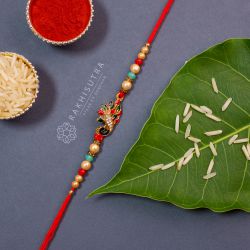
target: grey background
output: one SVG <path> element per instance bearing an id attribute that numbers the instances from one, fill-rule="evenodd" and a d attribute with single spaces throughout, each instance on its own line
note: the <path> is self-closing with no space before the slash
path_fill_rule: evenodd
<path id="1" fill-rule="evenodd" d="M 96 110 L 101 104 L 112 99 L 137 51 L 144 42 L 152 26 L 166 1 L 160 0 L 132 0 L 120 1 L 114 0 L 94 1 L 96 14 L 92 27 L 85 37 L 73 45 L 61 49 L 43 43 L 33 35 L 27 26 L 25 18 L 26 0 L 0 0 L 0 50 L 18 52 L 31 60 L 39 72 L 41 84 L 41 92 L 39 98 L 31 111 L 21 118 L 14 121 L 0 122 L 0 250 L 29 250 L 38 248 L 68 189 L 69 185 L 90 142 L 96 125 Z M 150 113 L 151 107 L 174 73 L 183 65 L 184 61 L 212 45 L 231 37 L 249 37 L 250 0 L 177 0 L 157 39 L 144 69 L 124 106 L 124 115 L 121 123 L 111 137 L 106 140 L 102 153 L 95 163 L 95 167 L 74 199 L 50 249 L 61 250 L 81 249 L 92 250 L 117 250 L 206 249 L 249 249 L 250 243 L 249 231 L 250 219 L 247 213 L 238 211 L 225 214 L 216 214 L 207 210 L 189 211 L 167 204 L 125 195 L 107 195 L 85 200 L 85 196 L 91 191 L 106 182 L 117 172 L 126 153 L 138 136 L 140 130 Z M 67 146 L 56 139 L 56 127 L 65 121 L 95 66 L 99 62 L 105 63 L 104 73 L 107 77 L 98 98 L 95 99 L 86 116 L 80 116 L 75 124 L 78 130 L 78 139 Z"/>

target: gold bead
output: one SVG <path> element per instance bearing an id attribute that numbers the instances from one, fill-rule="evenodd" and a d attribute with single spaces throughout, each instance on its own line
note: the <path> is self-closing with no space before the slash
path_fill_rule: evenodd
<path id="1" fill-rule="evenodd" d="M 149 48 L 146 46 L 145 46 L 141 48 L 141 52 L 145 54 L 148 54 L 149 52 Z"/>
<path id="2" fill-rule="evenodd" d="M 100 151 L 100 146 L 98 144 L 94 143 L 92 143 L 89 148 L 90 149 L 90 153 L 94 155 Z"/>
<path id="3" fill-rule="evenodd" d="M 130 81 L 124 80 L 126 81 L 123 81 L 122 85 L 122 89 L 125 91 L 127 91 L 131 89 L 132 87 L 132 83 Z"/>
<path id="4" fill-rule="evenodd" d="M 73 189 L 72 191 L 71 189 L 69 192 L 69 195 L 73 195 L 74 193 Z"/>
<path id="5" fill-rule="evenodd" d="M 130 67 L 131 72 L 135 73 L 133 74 L 138 74 L 140 71 L 140 66 L 136 64 L 132 64 Z"/>
<path id="6" fill-rule="evenodd" d="M 75 177 L 75 181 L 81 183 L 83 181 L 83 177 L 80 175 L 76 175 Z"/>
<path id="7" fill-rule="evenodd" d="M 72 187 L 76 189 L 77 188 L 79 187 L 79 182 L 75 181 L 72 182 Z"/>
<path id="8" fill-rule="evenodd" d="M 92 165 L 91 162 L 85 160 L 85 162 L 84 160 L 81 164 L 81 168 L 87 171 L 90 169 L 91 169 Z"/>
<path id="9" fill-rule="evenodd" d="M 146 58 L 146 54 L 145 54 L 141 52 L 138 54 L 138 58 L 144 60 Z"/>

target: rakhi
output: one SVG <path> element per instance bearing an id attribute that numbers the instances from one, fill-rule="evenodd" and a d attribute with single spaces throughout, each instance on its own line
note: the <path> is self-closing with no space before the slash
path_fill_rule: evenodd
<path id="1" fill-rule="evenodd" d="M 47 233 L 40 247 L 40 250 L 44 250 L 48 249 L 49 245 L 53 239 L 56 232 L 64 215 L 69 204 L 74 194 L 79 187 L 81 183 L 82 183 L 87 172 L 91 169 L 94 159 L 100 151 L 101 145 L 106 137 L 111 134 L 115 127 L 119 122 L 122 114 L 122 110 L 121 106 L 127 94 L 132 88 L 133 84 L 137 77 L 140 72 L 152 44 L 155 39 L 157 34 L 173 4 L 175 0 L 169 0 L 166 4 L 148 39 L 146 44 L 142 47 L 137 57 L 134 62 L 131 66 L 126 78 L 122 83 L 120 91 L 116 95 L 115 100 L 108 103 L 109 104 L 102 105 L 98 112 L 99 117 L 97 121 L 102 123 L 102 126 L 97 127 L 95 132 L 93 141 L 89 147 L 89 152 L 85 156 L 85 160 L 81 163 L 81 167 L 76 175 L 74 180 L 71 185 L 71 188 L 64 201 L 48 232 Z"/>

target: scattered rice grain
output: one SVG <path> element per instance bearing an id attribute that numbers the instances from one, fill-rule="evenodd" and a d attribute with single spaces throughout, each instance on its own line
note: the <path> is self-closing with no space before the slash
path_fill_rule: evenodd
<path id="1" fill-rule="evenodd" d="M 250 144 L 248 142 L 247 147 L 247 149 L 250 156 Z"/>
<path id="2" fill-rule="evenodd" d="M 213 143 L 211 142 L 210 141 L 209 146 L 213 155 L 216 156 L 217 156 L 217 152 L 215 147 Z"/>
<path id="3" fill-rule="evenodd" d="M 232 143 L 234 143 L 236 144 L 248 142 L 250 140 L 247 138 L 244 138 L 236 140 Z"/>
<path id="4" fill-rule="evenodd" d="M 209 131 L 204 133 L 205 135 L 210 136 L 215 136 L 221 134 L 222 134 L 223 131 L 221 130 L 218 130 L 214 131 Z"/>
<path id="5" fill-rule="evenodd" d="M 232 145 L 237 138 L 238 138 L 238 134 L 237 134 L 233 136 L 229 139 L 228 144 L 228 145 Z"/>
<path id="6" fill-rule="evenodd" d="M 212 159 L 209 164 L 207 171 L 207 174 L 210 174 L 212 171 L 214 164 L 214 160 Z"/>
<path id="7" fill-rule="evenodd" d="M 201 110 L 205 113 L 210 114 L 212 114 L 212 110 L 206 106 L 200 106 Z"/>
<path id="8" fill-rule="evenodd" d="M 184 110 L 183 114 L 184 118 L 188 113 L 190 108 L 190 104 L 188 103 L 187 103 Z"/>
<path id="9" fill-rule="evenodd" d="M 212 86 L 215 93 L 218 93 L 219 92 L 215 78 L 212 78 Z"/>
<path id="10" fill-rule="evenodd" d="M 228 98 L 222 107 L 222 111 L 225 111 L 229 106 L 232 101 L 232 100 L 231 96 L 230 98 Z"/>
<path id="11" fill-rule="evenodd" d="M 192 136 L 189 136 L 188 139 L 193 142 L 197 143 L 201 142 L 201 140 Z"/>
<path id="12" fill-rule="evenodd" d="M 216 115 L 206 113 L 205 115 L 209 118 L 215 121 L 219 121 L 218 122 L 222 120 L 220 118 L 215 116 Z"/>
<path id="13" fill-rule="evenodd" d="M 189 137 L 191 132 L 191 126 L 192 125 L 188 124 L 185 132 L 185 139 Z"/>
<path id="14" fill-rule="evenodd" d="M 177 134 L 179 131 L 179 115 L 176 116 L 175 125 L 175 130 Z"/>
<path id="15" fill-rule="evenodd" d="M 193 153 L 192 153 L 188 155 L 183 162 L 184 167 L 192 158 L 193 156 Z"/>
<path id="16" fill-rule="evenodd" d="M 250 160 L 250 155 L 248 151 L 246 146 L 244 144 L 242 147 L 242 150 L 247 160 Z"/>
<path id="17" fill-rule="evenodd" d="M 195 148 L 191 148 L 188 150 L 187 151 L 184 155 L 184 158 L 188 157 L 189 155 L 193 153 L 194 149 Z"/>
<path id="18" fill-rule="evenodd" d="M 203 175 L 203 179 L 207 180 L 216 176 L 216 172 L 215 172 L 208 174 L 204 176 Z"/>
<path id="19" fill-rule="evenodd" d="M 185 123 L 190 119 L 192 115 L 192 111 L 188 111 L 190 112 L 184 117 L 183 122 L 184 123 Z"/>
<path id="20" fill-rule="evenodd" d="M 200 151 L 197 143 L 194 143 L 195 151 L 197 158 L 201 157 L 200 156 Z"/>
<path id="21" fill-rule="evenodd" d="M 163 166 L 161 169 L 161 170 L 165 170 L 170 168 L 174 166 L 175 164 L 175 162 L 172 162 L 168 164 Z"/>
<path id="22" fill-rule="evenodd" d="M 205 113 L 204 112 L 199 106 L 192 104 L 191 103 L 191 107 L 195 110 L 201 113 Z"/>
<path id="23" fill-rule="evenodd" d="M 180 171 L 183 164 L 184 158 L 183 156 L 179 161 L 177 165 L 177 170 Z"/>
<path id="24" fill-rule="evenodd" d="M 155 171 L 160 169 L 165 165 L 163 164 L 159 164 L 152 166 L 149 168 L 151 171 Z"/>

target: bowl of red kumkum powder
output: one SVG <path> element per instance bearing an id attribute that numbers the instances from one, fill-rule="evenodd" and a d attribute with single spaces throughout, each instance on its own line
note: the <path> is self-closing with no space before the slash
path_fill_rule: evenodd
<path id="1" fill-rule="evenodd" d="M 27 6 L 26 15 L 28 24 L 34 34 L 44 41 L 54 45 L 65 45 L 74 42 L 83 36 L 89 28 L 91 24 L 94 12 L 93 7 L 92 0 L 29 0 Z"/>

